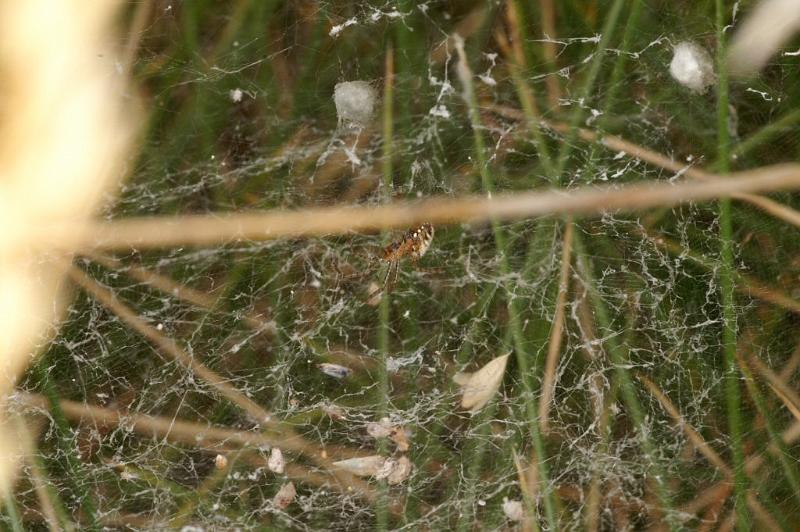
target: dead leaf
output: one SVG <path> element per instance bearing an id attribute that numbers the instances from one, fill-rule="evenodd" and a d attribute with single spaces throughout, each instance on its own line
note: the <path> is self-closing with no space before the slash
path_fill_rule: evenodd
<path id="1" fill-rule="evenodd" d="M 505 496 L 503 501 L 502 506 L 503 511 L 507 518 L 512 521 L 522 521 L 524 514 L 522 502 L 517 500 L 509 500 Z"/>
<path id="2" fill-rule="evenodd" d="M 367 433 L 372 437 L 376 439 L 389 438 L 396 444 L 397 448 L 400 452 L 407 452 L 410 446 L 408 437 L 409 435 L 407 430 L 400 426 L 394 426 L 388 417 L 384 417 L 380 421 L 367 424 Z"/>
<path id="3" fill-rule="evenodd" d="M 385 479 L 391 485 L 395 485 L 404 481 L 409 475 L 412 469 L 412 465 L 410 461 L 405 455 L 397 459 L 387 458 L 377 455 L 365 457 L 355 458 L 336 462 L 332 465 L 347 471 L 357 476 L 366 477 L 373 477 L 378 480 Z"/>
<path id="4" fill-rule="evenodd" d="M 384 417 L 378 422 L 368 423 L 366 428 L 368 434 L 372 437 L 377 439 L 389 437 L 393 431 L 393 427 L 388 417 Z"/>
<path id="5" fill-rule="evenodd" d="M 273 503 L 275 507 L 282 510 L 285 509 L 293 502 L 296 495 L 296 490 L 293 482 L 289 482 L 283 485 L 273 498 Z"/>
<path id="6" fill-rule="evenodd" d="M 408 451 L 410 447 L 410 443 L 408 438 L 409 434 L 407 430 L 402 427 L 397 427 L 391 432 L 390 439 L 396 444 L 398 451 L 403 452 Z"/>
<path id="7" fill-rule="evenodd" d="M 404 481 L 410 474 L 412 469 L 412 465 L 409 459 L 405 456 L 401 456 L 398 460 L 394 461 L 394 465 L 390 473 L 387 478 L 387 480 L 390 485 L 397 485 Z"/>
<path id="8" fill-rule="evenodd" d="M 341 469 L 349 472 L 357 476 L 365 477 L 372 476 L 376 476 L 383 466 L 386 460 L 384 457 L 377 455 L 361 457 L 334 462 L 333 465 Z"/>
<path id="9" fill-rule="evenodd" d="M 283 457 L 282 452 L 279 448 L 273 447 L 270 454 L 267 465 L 269 470 L 277 474 L 283 474 L 285 467 L 285 462 Z"/>
<path id="10" fill-rule="evenodd" d="M 453 376 L 453 381 L 462 387 L 462 396 L 461 407 L 475 413 L 487 404 L 498 390 L 503 378 L 509 355 L 507 354 L 494 359 L 474 373 L 458 373 Z"/>

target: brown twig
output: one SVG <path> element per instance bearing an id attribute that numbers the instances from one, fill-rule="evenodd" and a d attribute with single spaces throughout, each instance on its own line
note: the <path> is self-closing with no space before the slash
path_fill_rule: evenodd
<path id="1" fill-rule="evenodd" d="M 788 361 L 784 365 L 779 375 L 782 382 L 788 381 L 797 370 L 800 365 L 800 343 L 798 343 Z"/>
<path id="2" fill-rule="evenodd" d="M 783 403 L 796 419 L 800 422 L 800 395 L 789 387 L 783 379 L 763 363 L 758 357 L 753 354 L 745 357 L 739 353 L 740 363 L 746 363 L 761 375 L 776 395 Z"/>
<path id="3" fill-rule="evenodd" d="M 632 157 L 667 170 L 695 179 L 703 180 L 713 178 L 712 174 L 697 166 L 685 164 L 674 160 L 659 153 L 631 142 L 618 136 L 607 134 L 603 134 L 584 128 L 576 128 L 577 137 L 587 142 L 597 142 L 609 149 Z M 800 227 L 800 212 L 784 205 L 769 198 L 748 193 L 736 193 L 729 196 L 748 203 L 779 219 L 783 220 L 793 225 Z M 499 115 L 522 122 L 525 118 L 524 112 L 504 106 L 493 105 L 488 107 Z M 540 119 L 540 124 L 552 130 L 562 134 L 569 132 L 569 125 Z"/>
<path id="4" fill-rule="evenodd" d="M 541 192 L 508 193 L 492 197 L 434 198 L 417 202 L 399 202 L 379 207 L 326 207 L 296 211 L 279 210 L 260 213 L 193 215 L 131 218 L 110 222 L 95 222 L 77 227 L 69 223 L 30 228 L 30 239 L 33 244 L 58 249 L 73 247 L 81 249 L 95 248 L 118 249 L 217 245 L 239 240 L 267 240 L 305 236 L 319 236 L 393 228 L 406 228 L 426 221 L 436 224 L 516 219 L 552 215 L 588 215 L 617 210 L 636 211 L 658 206 L 669 207 L 683 202 L 711 200 L 740 193 L 765 192 L 800 188 L 800 164 L 782 164 L 703 180 L 673 184 L 668 182 L 642 182 L 622 186 L 584 187 L 567 190 L 553 190 Z"/>
<path id="5" fill-rule="evenodd" d="M 171 442 L 184 444 L 215 453 L 225 453 L 233 445 L 252 448 L 276 447 L 330 464 L 327 458 L 321 459 L 322 450 L 299 436 L 280 432 L 272 433 L 239 431 L 170 418 L 133 413 L 61 399 L 57 403 L 66 418 L 74 421 L 90 423 L 103 428 L 127 427 L 140 434 L 151 437 L 168 438 Z M 373 490 L 364 482 L 331 466 L 330 473 L 344 493 L 355 491 L 371 501 L 374 497 Z M 23 404 L 43 410 L 51 408 L 48 399 L 37 394 L 17 394 L 16 398 Z M 336 459 L 344 459 L 367 455 L 358 451 L 333 446 L 324 448 L 325 454 Z M 287 465 L 287 475 L 296 474 L 299 481 L 311 477 L 315 483 L 322 483 L 322 475 L 312 474 L 307 468 L 297 465 L 291 466 Z M 327 479 L 324 484 L 332 484 Z"/>
<path id="6" fill-rule="evenodd" d="M 469 13 L 456 24 L 451 36 L 446 39 L 434 48 L 430 54 L 430 62 L 438 64 L 444 63 L 450 56 L 450 51 L 453 44 L 453 35 L 460 35 L 464 40 L 479 30 L 485 23 L 490 11 L 489 5 L 482 3 L 478 3 L 476 8 Z"/>
<path id="7" fill-rule="evenodd" d="M 358 480 L 351 474 L 333 467 L 326 450 L 324 455 L 289 428 L 272 419 L 271 414 L 262 407 L 247 397 L 224 378 L 190 356 L 179 346 L 177 342 L 161 333 L 141 319 L 134 311 L 118 301 L 112 292 L 89 277 L 81 270 L 72 265 L 69 270 L 69 276 L 80 286 L 130 326 L 158 347 L 165 353 L 208 383 L 223 396 L 238 406 L 266 430 L 275 430 L 280 436 L 280 442 L 277 446 L 303 453 L 319 465 L 329 470 L 333 476 L 345 486 L 353 485 Z"/>
<path id="8" fill-rule="evenodd" d="M 701 518 L 696 532 L 711 532 L 722 514 L 723 508 L 727 500 L 730 490 L 727 491 L 706 507 L 706 509 Z"/>
<path id="9" fill-rule="evenodd" d="M 22 438 L 22 446 L 30 472 L 30 480 L 34 487 L 42 514 L 46 523 L 51 531 L 62 531 L 53 501 L 49 492 L 46 472 L 37 459 L 35 441 L 31 432 L 38 433 L 42 423 L 36 423 L 32 431 L 29 424 L 20 416 L 16 416 L 15 421 L 17 429 L 17 434 Z M 65 523 L 65 530 L 75 530 L 71 523 Z"/>
<path id="10" fill-rule="evenodd" d="M 211 310 L 217 305 L 218 298 L 178 282 L 168 277 L 139 266 L 124 263 L 117 259 L 90 252 L 85 255 L 94 261 L 112 270 L 123 270 L 133 278 L 162 292 L 173 296 L 178 299 L 199 307 Z M 272 337 L 276 332 L 276 328 L 274 323 L 267 321 L 251 313 L 243 315 L 243 321 L 250 327 L 258 332 L 264 332 Z"/>
<path id="11" fill-rule="evenodd" d="M 73 266 L 69 269 L 69 276 L 78 285 L 126 323 L 159 348 L 162 352 L 166 354 L 206 382 L 219 393 L 246 412 L 257 424 L 267 426 L 274 425 L 271 414 L 230 384 L 228 380 L 210 369 L 185 352 L 176 341 L 160 332 L 143 320 L 138 314 L 118 300 L 110 290 L 102 286 L 77 267 Z"/>
<path id="12" fill-rule="evenodd" d="M 639 379 L 670 415 L 677 426 L 682 429 L 693 446 L 713 465 L 727 477 L 728 481 L 733 480 L 733 472 L 730 468 L 702 437 L 694 427 L 683 418 L 675 406 L 653 381 L 643 375 L 636 375 Z M 752 491 L 748 490 L 746 499 L 748 506 L 756 517 L 771 530 L 778 530 L 779 526 L 772 526 L 776 523 Z"/>
<path id="13" fill-rule="evenodd" d="M 800 315 L 800 302 L 750 276 L 739 272 L 735 272 L 736 284 L 735 288 L 738 292 L 775 305 Z M 639 233 L 658 247 L 676 256 L 684 256 L 691 259 L 700 266 L 710 269 L 710 260 L 696 253 L 684 249 L 676 242 L 663 236 L 653 236 L 643 230 Z"/>
<path id="14" fill-rule="evenodd" d="M 732 478 L 733 472 L 716 452 L 708 444 L 699 433 L 692 425 L 685 421 L 675 406 L 653 381 L 643 375 L 637 375 L 638 379 L 643 383 L 648 390 L 658 401 L 671 417 L 676 425 L 683 430 L 691 444 L 713 465 L 728 478 Z"/>

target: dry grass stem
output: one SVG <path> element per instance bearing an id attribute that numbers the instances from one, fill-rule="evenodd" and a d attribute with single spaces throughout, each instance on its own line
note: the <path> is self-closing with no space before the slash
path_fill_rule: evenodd
<path id="1" fill-rule="evenodd" d="M 268 426 L 274 423 L 271 414 L 230 384 L 228 380 L 205 366 L 183 350 L 176 341 L 168 337 L 150 325 L 131 309 L 119 301 L 111 291 L 98 283 L 77 267 L 73 266 L 69 270 L 69 277 L 89 294 L 123 321 L 155 345 L 163 352 L 192 372 L 207 383 L 218 392 L 247 413 L 258 424 Z"/>
<path id="2" fill-rule="evenodd" d="M 209 246 L 244 240 L 267 240 L 308 236 L 321 236 L 382 229 L 406 228 L 426 221 L 437 224 L 507 220 L 557 215 L 591 215 L 615 210 L 636 211 L 657 207 L 669 207 L 683 202 L 710 200 L 745 192 L 765 192 L 800 188 L 800 164 L 783 164 L 711 178 L 703 181 L 674 183 L 662 182 L 642 182 L 623 186 L 583 187 L 574 189 L 508 193 L 492 197 L 436 198 L 415 202 L 400 202 L 380 207 L 326 207 L 294 211 L 281 210 L 261 213 L 192 215 L 130 218 L 112 222 L 96 222 L 88 226 L 85 233 L 75 231 L 69 223 L 43 227 L 31 238 L 36 244 L 58 249 L 66 247 L 116 249 L 157 248 L 181 246 Z"/>
<path id="3" fill-rule="evenodd" d="M 701 517 L 696 532 L 711 532 L 715 526 L 723 512 L 723 508 L 727 500 L 727 494 L 720 497 L 707 506 L 705 511 Z"/>
<path id="4" fill-rule="evenodd" d="M 800 439 L 800 422 L 795 421 L 791 426 L 784 430 L 782 436 L 782 440 L 785 445 L 789 445 L 793 444 Z M 750 475 L 756 472 L 763 464 L 765 460 L 765 457 L 763 453 L 759 453 L 748 458 L 745 463 L 745 472 Z M 767 453 L 775 455 L 781 451 L 776 444 L 770 444 L 766 450 Z"/>
<path id="5" fill-rule="evenodd" d="M 757 520 L 761 522 L 763 527 L 761 530 L 773 530 L 771 531 L 781 530 L 782 528 L 775 520 L 759 501 L 754 490 L 748 490 L 746 498 L 748 506 Z"/>
<path id="6" fill-rule="evenodd" d="M 153 0 L 140 0 L 136 6 L 128 34 L 128 40 L 125 47 L 121 63 L 125 72 L 130 73 L 135 61 L 135 57 L 140 45 L 141 39 L 144 34 L 144 30 L 147 23 L 153 10 Z"/>
<path id="7" fill-rule="evenodd" d="M 668 398 L 658 387 L 655 383 L 643 375 L 638 375 L 639 380 L 645 385 L 649 392 L 654 396 L 673 419 L 676 425 L 682 429 L 693 446 L 712 464 L 727 477 L 729 481 L 733 479 L 733 471 L 689 423 L 685 421 L 677 409 Z M 774 521 L 755 495 L 749 490 L 747 497 L 747 504 L 755 516 L 771 530 L 776 530 L 781 527 L 775 528 L 771 526 Z"/>
<path id="8" fill-rule="evenodd" d="M 598 142 L 609 149 L 632 157 L 673 172 L 679 175 L 685 175 L 690 178 L 703 180 L 713 178 L 712 174 L 697 166 L 682 163 L 654 151 L 631 142 L 618 136 L 599 133 L 585 128 L 577 128 L 577 137 L 587 142 Z M 771 215 L 795 226 L 800 227 L 800 212 L 784 205 L 769 198 L 748 193 L 736 193 L 729 196 L 741 201 L 745 201 Z M 504 117 L 520 121 L 524 120 L 524 115 L 521 111 L 505 106 L 499 106 L 493 105 L 488 108 Z M 568 133 L 570 127 L 564 123 L 541 120 L 540 124 L 562 134 Z"/>
<path id="9" fill-rule="evenodd" d="M 530 85 L 525 79 L 523 73 L 527 68 L 525 55 L 522 46 L 522 33 L 520 29 L 519 15 L 515 2 L 511 0 L 506 3 L 505 14 L 510 33 L 510 41 L 498 30 L 495 35 L 507 61 L 507 66 L 513 78 L 521 103 L 527 114 L 528 119 L 539 119 L 540 115 L 536 101 Z M 539 127 L 534 122 L 530 127 Z"/>
<path id="10" fill-rule="evenodd" d="M 234 387 L 223 377 L 188 355 L 176 342 L 149 325 L 132 310 L 117 300 L 113 293 L 89 277 L 81 270 L 73 266 L 69 271 L 70 278 L 131 327 L 157 346 L 160 350 L 191 371 L 210 385 L 218 392 L 243 410 L 255 421 L 266 428 L 277 430 L 280 435 L 279 447 L 298 452 L 303 452 L 317 463 L 330 469 L 331 461 L 326 458 L 321 458 L 321 454 L 304 439 L 279 423 L 263 408 Z M 333 471 L 333 474 L 346 483 L 351 481 L 351 475 L 345 472 Z M 331 447 L 330 452 L 326 449 L 326 454 L 336 455 L 335 449 Z"/>
<path id="11" fill-rule="evenodd" d="M 83 232 L 84 223 L 113 193 L 131 139 L 136 108 L 136 99 L 124 95 L 127 78 L 114 70 L 111 44 L 118 1 L 98 2 L 27 0 L 20 2 L 3 2 L 0 6 L 0 60 L 3 82 L 3 125 L 0 131 L 0 252 L 0 500 L 8 494 L 18 465 L 12 458 L 17 430 L 3 417 L 5 401 L 38 350 L 53 336 L 67 303 L 63 280 L 65 266 L 46 257 L 47 248 L 32 248 L 29 230 L 41 224 L 57 226 L 66 219 L 74 232 Z"/>
<path id="12" fill-rule="evenodd" d="M 800 0 L 761 0 L 758 4 L 748 15 L 743 22 L 737 24 L 737 28 L 728 51 L 728 65 L 732 75 L 741 76 L 748 76 L 754 74 L 763 68 L 771 56 L 776 52 L 794 35 L 800 30 Z"/>
<path id="13" fill-rule="evenodd" d="M 95 262 L 109 269 L 117 271 L 123 271 L 135 279 L 177 299 L 205 309 L 212 310 L 217 306 L 218 298 L 178 282 L 168 277 L 139 266 L 124 263 L 118 259 L 87 252 L 88 257 Z M 250 313 L 243 315 L 243 321 L 250 327 L 256 331 L 274 335 L 276 331 L 275 324 Z"/>
<path id="14" fill-rule="evenodd" d="M 706 489 L 701 491 L 699 495 L 693 498 L 681 506 L 680 511 L 687 514 L 696 515 L 709 505 L 716 504 L 721 500 L 726 501 L 733 489 L 733 486 L 729 480 L 725 480 L 717 483 Z"/>
<path id="15" fill-rule="evenodd" d="M 571 221 L 566 221 L 562 249 L 561 265 L 559 281 L 559 290 L 556 301 L 554 321 L 550 333 L 547 356 L 545 365 L 539 409 L 540 429 L 546 434 L 549 430 L 549 412 L 554 393 L 555 384 L 557 376 L 557 369 L 563 335 L 563 331 L 565 320 L 565 309 L 571 260 L 573 225 Z"/>
<path id="16" fill-rule="evenodd" d="M 788 361 L 784 365 L 779 375 L 782 382 L 786 382 L 791 379 L 791 378 L 797 370 L 800 365 L 800 343 L 798 343 Z"/>
<path id="17" fill-rule="evenodd" d="M 31 433 L 31 429 L 38 433 L 41 424 L 36 424 L 33 428 L 28 420 L 23 420 L 20 415 L 15 418 L 18 433 L 21 439 L 22 445 L 22 449 L 25 455 L 30 475 L 30 481 L 34 487 L 41 511 L 48 528 L 52 531 L 57 531 L 62 530 L 51 496 L 48 490 L 48 484 L 46 472 L 40 465 L 36 458 L 37 451 L 34 438 Z M 72 531 L 72 526 L 68 524 L 65 528 Z"/>
<path id="18" fill-rule="evenodd" d="M 696 514 L 715 500 L 718 495 L 727 489 L 724 496 L 727 497 L 733 487 L 728 479 L 717 483 L 706 489 L 703 494 L 690 501 L 681 508 L 681 511 L 692 514 Z M 751 476 L 762 466 L 765 461 L 765 457 L 763 453 L 759 453 L 748 457 L 745 463 L 744 468 L 746 475 Z M 800 422 L 795 421 L 789 428 L 785 429 L 781 437 L 784 445 L 791 445 L 800 439 Z M 780 452 L 779 447 L 773 443 L 767 447 L 766 452 L 774 455 Z"/>
<path id="19" fill-rule="evenodd" d="M 678 427 L 682 429 L 693 446 L 712 464 L 716 467 L 725 475 L 729 478 L 732 478 L 733 472 L 717 453 L 708 444 L 692 425 L 685 421 L 675 406 L 653 381 L 645 376 L 640 374 L 638 378 L 658 401 L 670 416 Z"/>
<path id="20" fill-rule="evenodd" d="M 540 6 L 543 38 L 546 40 L 543 44 L 544 56 L 553 72 L 545 78 L 549 104 L 551 109 L 558 110 L 561 96 L 561 91 L 557 73 L 558 69 L 556 39 L 557 35 L 556 30 L 556 14 L 554 0 L 540 0 Z"/>
<path id="21" fill-rule="evenodd" d="M 335 459 L 345 459 L 360 456 L 359 451 L 332 446 L 327 446 L 323 449 L 296 435 L 280 432 L 273 434 L 232 430 L 221 427 L 215 427 L 177 419 L 125 412 L 109 408 L 89 405 L 62 399 L 58 403 L 66 418 L 74 421 L 88 423 L 104 428 L 129 427 L 134 431 L 145 436 L 166 438 L 175 443 L 179 443 L 215 453 L 231 451 L 230 445 L 255 448 L 276 447 L 308 457 L 330 470 L 328 474 L 314 473 L 307 468 L 296 464 L 286 464 L 286 473 L 290 476 L 297 474 L 296 479 L 301 481 L 311 479 L 312 483 L 323 485 L 335 485 L 345 493 L 354 490 L 371 500 L 375 497 L 373 491 L 365 482 L 330 466 L 331 460 L 319 458 L 323 453 Z M 41 410 L 48 410 L 50 406 L 48 399 L 37 394 L 20 394 L 15 397 L 23 404 Z M 266 458 L 252 456 L 249 460 L 262 466 L 266 464 Z M 338 482 L 330 483 L 331 475 Z"/>
<path id="22" fill-rule="evenodd" d="M 747 363 L 764 379 L 776 395 L 798 421 L 800 421 L 800 396 L 787 385 L 785 381 L 768 367 L 755 355 L 753 354 L 746 357 L 740 355 L 740 363 Z"/>
<path id="23" fill-rule="evenodd" d="M 760 281 L 743 273 L 735 272 L 736 291 L 751 297 L 761 300 L 800 315 L 800 302 L 778 290 L 764 284 Z M 657 236 L 641 231 L 641 235 L 649 240 L 658 247 L 676 256 L 686 256 L 699 265 L 708 268 L 711 261 L 702 256 L 688 250 L 684 250 L 680 244 L 668 238 L 661 236 Z"/>
<path id="24" fill-rule="evenodd" d="M 536 523 L 536 516 L 533 514 L 535 510 L 538 492 L 538 483 L 536 477 L 536 468 L 530 465 L 524 466 L 518 454 L 514 450 L 513 455 L 514 463 L 517 471 L 519 486 L 525 503 L 523 506 L 523 517 L 521 527 L 524 532 L 528 532 L 538 530 Z"/>
<path id="25" fill-rule="evenodd" d="M 446 62 L 451 56 L 451 48 L 453 45 L 453 36 L 458 35 L 464 39 L 468 38 L 482 28 L 486 21 L 490 11 L 488 5 L 478 4 L 478 6 L 458 22 L 452 35 L 434 48 L 430 54 L 430 61 L 435 64 L 440 64 Z"/>

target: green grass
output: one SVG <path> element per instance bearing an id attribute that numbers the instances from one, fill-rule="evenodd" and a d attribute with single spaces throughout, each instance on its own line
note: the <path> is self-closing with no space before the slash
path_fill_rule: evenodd
<path id="1" fill-rule="evenodd" d="M 733 232 L 733 220 L 731 210 L 731 200 L 727 198 L 719 201 L 720 245 L 720 288 L 723 311 L 723 336 L 722 340 L 725 360 L 725 395 L 729 429 L 732 442 L 736 520 L 737 530 L 750 530 L 750 520 L 746 504 L 747 481 L 744 470 L 744 454 L 742 444 L 742 423 L 739 372 L 736 361 L 737 339 L 737 323 L 734 281 Z M 726 69 L 726 39 L 724 27 L 728 23 L 722 0 L 716 0 L 717 52 L 717 134 L 718 138 L 717 167 L 722 174 L 730 171 L 729 93 L 728 80 Z"/>
<path id="2" fill-rule="evenodd" d="M 798 292 L 800 246 L 794 228 L 734 199 L 711 203 L 575 220 L 574 264 L 570 270 L 564 337 L 547 435 L 540 432 L 537 406 L 559 282 L 562 219 L 437 225 L 433 246 L 416 268 L 403 261 L 395 288 L 375 308 L 364 301 L 370 282 L 381 283 L 385 271 L 376 254 L 398 234 L 365 234 L 119 254 L 121 261 L 138 264 L 220 298 L 212 309 L 200 309 L 139 283 L 120 271 L 91 266 L 86 270 L 156 327 L 323 452 L 342 446 L 356 453 L 411 458 L 415 470 L 399 485 L 367 478 L 375 502 L 360 499 L 353 491 L 314 481 L 327 471 L 309 458 L 285 454 L 298 471 L 280 476 L 252 463 L 268 449 L 220 450 L 236 457 L 228 474 L 213 469 L 214 454 L 169 438 L 76 422 L 57 407 L 61 398 L 148 415 L 256 431 L 255 425 L 87 296 L 78 296 L 64 326 L 20 387 L 48 396 L 52 408 L 37 444 L 67 521 L 86 529 L 134 517 L 158 527 L 171 523 L 250 527 L 362 529 L 506 527 L 502 498 L 523 501 L 532 529 L 619 528 L 627 521 L 638 530 L 666 517 L 675 528 L 696 528 L 704 512 L 681 521 L 681 510 L 722 478 L 714 466 L 686 450 L 686 436 L 632 375 L 647 375 L 735 472 L 735 490 L 721 506 L 720 523 L 733 511 L 739 529 L 764 526 L 746 501 L 748 489 L 779 525 L 800 520 L 798 444 L 781 438 L 795 420 L 768 388 L 736 361 L 745 336 L 753 353 L 778 373 L 795 348 L 797 312 L 746 292 L 753 278 L 791 301 Z M 502 5 L 468 2 L 398 3 L 396 16 L 386 4 L 241 1 L 226 5 L 205 1 L 154 9 L 133 70 L 148 112 L 143 142 L 112 214 L 195 213 L 389 202 L 395 199 L 670 179 L 672 174 L 538 126 L 538 118 L 610 132 L 657 151 L 722 173 L 797 159 L 800 91 L 795 56 L 776 57 L 756 82 L 727 79 L 724 57 L 734 2 L 556 1 L 559 75 L 542 54 L 539 3 L 517 2 L 514 19 Z M 706 95 L 692 94 L 669 78 L 670 45 L 688 38 L 716 53 L 718 84 Z M 373 122 L 358 135 L 338 130 L 332 94 L 337 81 L 369 79 L 380 96 Z M 474 370 L 513 350 L 502 385 L 488 407 L 473 416 L 461 410 L 453 373 Z M 23 480 L 0 516 L 0 526 L 27 529 L 42 525 L 36 498 Z M 429 62 L 430 53 L 458 28 L 472 75 L 460 79 L 452 41 L 447 64 Z M 365 427 L 386 417 L 409 431 L 411 448 L 403 453 L 391 440 L 370 438 Z M 533 464 L 538 479 L 536 500 L 523 500 L 513 453 Z M 352 360 L 353 376 L 339 381 L 318 371 L 317 362 Z M 271 508 L 272 497 L 291 477 L 299 498 L 282 513 Z M 745 475 L 744 462 L 772 444 L 780 450 L 751 475 Z M 549 108 L 544 76 L 557 76 L 564 106 Z M 275 323 L 276 335 L 257 333 L 243 319 L 249 313 Z M 513 107 L 525 117 L 518 123 L 500 118 L 490 106 Z M 795 194 L 775 195 L 786 206 L 800 207 Z M 332 38 L 330 28 L 353 18 L 357 21 Z M 730 131 L 731 104 L 738 115 L 738 131 Z M 243 89 L 242 102 L 231 102 L 230 90 Z M 771 94 L 768 100 L 746 90 L 752 86 Z M 493 63 L 493 84 L 480 78 Z"/>

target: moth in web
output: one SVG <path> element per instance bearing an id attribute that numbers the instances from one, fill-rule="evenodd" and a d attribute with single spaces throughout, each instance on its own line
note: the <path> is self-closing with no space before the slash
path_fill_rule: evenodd
<path id="1" fill-rule="evenodd" d="M 391 243 L 383 249 L 380 259 L 389 263 L 387 271 L 382 284 L 368 296 L 368 301 L 374 297 L 383 290 L 390 293 L 397 279 L 399 262 L 405 257 L 409 257 L 414 265 L 428 251 L 434 236 L 434 227 L 429 223 L 424 223 L 405 232 L 399 240 Z"/>

